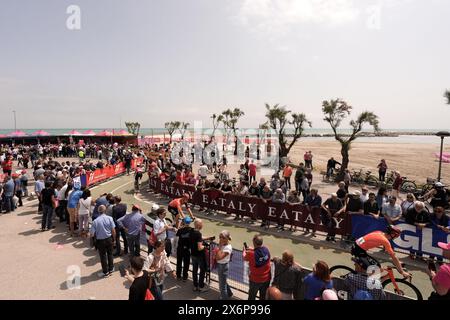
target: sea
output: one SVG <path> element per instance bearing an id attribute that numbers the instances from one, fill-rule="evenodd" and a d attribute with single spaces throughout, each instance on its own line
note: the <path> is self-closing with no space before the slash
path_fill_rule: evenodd
<path id="1" fill-rule="evenodd" d="M 440 139 L 433 134 L 443 130 L 439 129 L 383 129 L 382 132 L 387 132 L 396 134 L 399 136 L 390 136 L 362 137 L 358 138 L 357 142 L 371 142 L 394 143 L 434 144 L 440 144 Z M 309 128 L 304 130 L 304 135 L 314 135 L 314 137 L 303 137 L 302 139 L 326 141 L 334 141 L 333 137 L 325 136 L 333 133 L 331 129 L 325 128 Z M 118 131 L 125 128 L 60 128 L 56 129 L 41 129 L 52 135 L 65 135 L 73 129 L 82 133 L 88 130 L 92 130 L 95 132 L 100 132 L 104 130 L 111 131 Z M 141 128 L 139 134 L 141 136 L 163 135 L 164 134 L 168 137 L 167 129 L 161 128 Z M 18 128 L 18 130 L 23 131 L 28 135 L 34 135 L 32 134 L 38 130 L 42 128 L 27 129 Z M 6 135 L 15 130 L 12 129 L 0 129 L 0 135 Z M 339 133 L 351 133 L 351 129 L 341 129 Z M 210 133 L 212 129 L 203 128 L 203 131 Z M 290 134 L 290 129 L 285 131 Z M 372 132 L 368 130 L 362 132 Z M 414 133 L 421 133 L 419 134 L 412 134 Z"/>

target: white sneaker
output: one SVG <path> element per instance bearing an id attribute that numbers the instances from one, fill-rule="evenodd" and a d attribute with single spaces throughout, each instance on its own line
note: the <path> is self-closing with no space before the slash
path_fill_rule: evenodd
<path id="1" fill-rule="evenodd" d="M 102 272 L 98 272 L 100 273 L 97 273 L 97 276 L 100 278 L 105 278 L 109 275 Z"/>

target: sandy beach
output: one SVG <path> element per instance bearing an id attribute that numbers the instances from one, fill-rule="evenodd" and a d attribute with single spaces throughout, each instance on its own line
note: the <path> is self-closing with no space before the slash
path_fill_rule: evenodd
<path id="1" fill-rule="evenodd" d="M 377 165 L 381 159 L 385 159 L 388 166 L 388 170 L 398 170 L 401 174 L 421 184 L 426 182 L 427 177 L 437 178 L 439 165 L 438 158 L 433 154 L 439 151 L 439 144 L 433 143 L 425 143 L 421 144 L 407 143 L 359 142 L 357 141 L 353 143 L 350 153 L 350 170 L 358 170 L 362 168 L 365 170 L 370 170 L 378 175 Z M 339 163 L 342 158 L 340 154 L 340 144 L 336 141 L 325 141 L 306 139 L 302 139 L 292 148 L 289 158 L 295 163 L 303 161 L 303 155 L 306 151 L 311 150 L 314 156 L 313 163 L 314 167 L 320 170 L 325 170 L 327 161 L 332 155 Z M 442 163 L 442 180 L 447 183 L 450 183 L 450 164 Z M 444 152 L 450 152 L 450 142 L 444 148 Z"/>

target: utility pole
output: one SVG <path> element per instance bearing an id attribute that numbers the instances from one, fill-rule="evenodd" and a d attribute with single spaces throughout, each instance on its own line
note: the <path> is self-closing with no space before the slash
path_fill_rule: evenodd
<path id="1" fill-rule="evenodd" d="M 14 117 L 14 131 L 17 131 L 16 120 L 16 111 L 15 110 L 13 111 Z"/>

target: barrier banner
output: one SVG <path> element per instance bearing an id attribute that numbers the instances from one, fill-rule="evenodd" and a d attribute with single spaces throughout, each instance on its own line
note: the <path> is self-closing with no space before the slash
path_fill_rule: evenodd
<path id="1" fill-rule="evenodd" d="M 87 171 L 86 174 L 81 176 L 81 181 L 82 185 L 87 186 L 98 183 L 116 176 L 122 174 L 126 172 L 125 164 L 122 162 L 114 165 L 108 165 L 101 169 L 97 169 L 93 171 Z M 143 158 L 132 159 L 132 166 L 131 164 L 132 169 L 136 169 L 137 165 L 143 163 Z"/>
<path id="2" fill-rule="evenodd" d="M 255 219 L 267 220 L 277 223 L 281 221 L 282 223 L 299 227 L 306 227 L 316 231 L 321 231 L 328 232 L 327 228 L 322 223 L 320 217 L 320 208 L 313 208 L 310 210 L 307 206 L 299 204 L 293 205 L 288 203 L 280 204 L 274 203 L 270 201 L 266 202 L 259 198 L 226 193 L 216 190 L 196 190 L 194 186 L 188 185 L 183 185 L 175 182 L 170 185 L 166 182 L 162 182 L 159 178 L 150 177 L 150 184 L 154 191 L 163 194 L 172 198 L 180 197 L 186 192 L 191 195 L 191 202 L 195 205 L 213 210 L 225 212 L 228 214 L 237 214 Z M 343 218 L 334 218 L 336 223 L 336 234 L 342 235 L 349 234 L 351 230 L 347 228 L 351 224 L 346 222 L 347 216 Z"/>
<path id="3" fill-rule="evenodd" d="M 450 235 L 441 230 L 434 225 L 421 229 L 413 225 L 408 224 L 403 221 L 401 221 L 396 224 L 402 231 L 402 236 L 391 242 L 394 248 L 409 252 L 422 253 L 424 254 L 438 257 L 442 257 L 442 250 L 437 245 L 438 242 L 444 242 L 446 243 L 450 241 Z M 352 215 L 352 236 L 356 239 L 376 230 L 385 231 L 387 227 L 387 223 L 384 218 L 376 219 L 370 216 L 360 215 Z"/>

